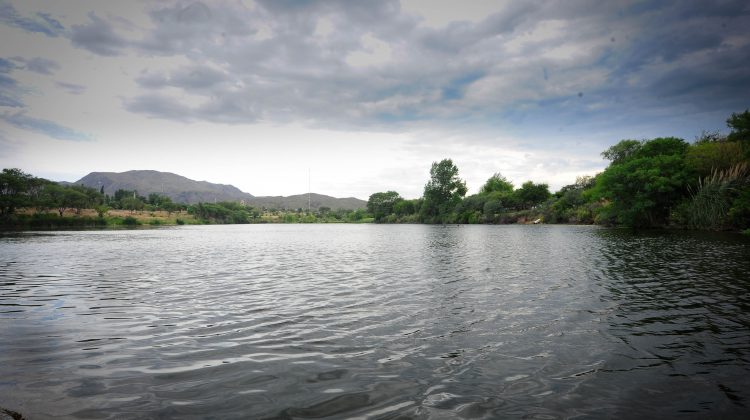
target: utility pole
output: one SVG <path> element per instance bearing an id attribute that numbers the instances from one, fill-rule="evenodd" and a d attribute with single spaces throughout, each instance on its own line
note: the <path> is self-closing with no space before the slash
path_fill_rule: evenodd
<path id="1" fill-rule="evenodd" d="M 311 211 L 311 170 L 312 169 L 308 168 L 308 213 L 312 212 Z"/>

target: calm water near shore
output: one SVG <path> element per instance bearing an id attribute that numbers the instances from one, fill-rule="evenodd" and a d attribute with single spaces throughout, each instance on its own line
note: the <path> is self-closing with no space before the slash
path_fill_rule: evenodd
<path id="1" fill-rule="evenodd" d="M 58 417 L 89 418 L 585 418 L 742 417 L 750 414 L 750 238 L 739 235 L 680 232 L 634 232 L 584 226 L 279 225 L 238 225 L 230 226 L 189 226 L 154 230 L 14 233 L 0 236 L 0 406 L 33 419 Z"/>

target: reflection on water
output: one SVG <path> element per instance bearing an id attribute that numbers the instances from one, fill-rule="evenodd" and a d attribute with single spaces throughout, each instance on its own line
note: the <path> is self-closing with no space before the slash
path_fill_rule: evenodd
<path id="1" fill-rule="evenodd" d="M 71 417 L 319 418 L 324 417 L 399 418 L 553 418 L 670 417 L 680 414 L 733 418 L 747 414 L 750 401 L 750 241 L 735 235 L 680 233 L 643 233 L 574 226 L 475 226 L 255 225 L 251 226 L 207 226 L 141 231 L 65 232 L 0 236 L 0 405 L 32 418 Z"/>

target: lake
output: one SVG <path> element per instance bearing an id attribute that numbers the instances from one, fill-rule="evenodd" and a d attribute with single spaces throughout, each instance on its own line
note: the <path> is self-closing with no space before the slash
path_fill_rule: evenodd
<path id="1" fill-rule="evenodd" d="M 237 225 L 229 226 L 191 226 L 146 230 L 17 233 L 0 235 L 0 406 L 35 420 L 54 417 L 91 418 L 534 418 L 741 417 L 750 414 L 750 238 L 739 235 L 680 232 L 634 232 L 585 226 L 282 225 Z"/>

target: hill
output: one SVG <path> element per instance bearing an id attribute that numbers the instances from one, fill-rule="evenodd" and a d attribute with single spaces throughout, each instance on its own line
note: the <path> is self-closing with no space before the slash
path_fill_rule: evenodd
<path id="1" fill-rule="evenodd" d="M 99 189 L 103 186 L 105 194 L 113 195 L 117 189 L 130 190 L 136 190 L 141 196 L 147 196 L 151 193 L 158 193 L 169 197 L 176 202 L 191 204 L 199 202 L 228 201 L 238 201 L 252 199 L 252 195 L 245 193 L 231 185 L 216 184 L 204 181 L 195 181 L 176 174 L 151 170 L 134 170 L 120 173 L 112 172 L 93 172 L 78 180 L 75 184 L 82 184 L 86 186 Z"/>
<path id="2" fill-rule="evenodd" d="M 105 194 L 113 195 L 117 189 L 136 190 L 141 196 L 147 196 L 151 193 L 158 193 L 169 197 L 176 202 L 190 204 L 201 202 L 228 201 L 243 201 L 249 206 L 282 209 L 308 208 L 308 194 L 302 194 L 285 197 L 283 196 L 257 197 L 242 191 L 232 185 L 218 184 L 202 181 L 196 181 L 173 173 L 150 170 L 132 170 L 120 173 L 114 172 L 92 172 L 74 183 L 98 189 L 104 188 Z M 339 198 L 318 194 L 310 194 L 310 207 L 315 210 L 321 207 L 336 209 L 352 210 L 365 207 L 366 202 L 355 198 Z"/>

